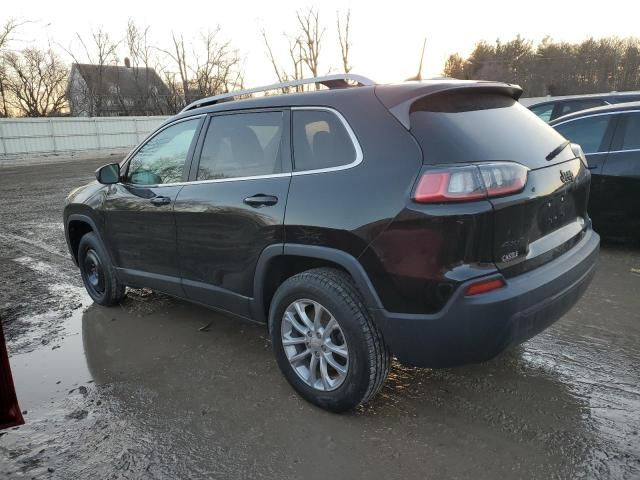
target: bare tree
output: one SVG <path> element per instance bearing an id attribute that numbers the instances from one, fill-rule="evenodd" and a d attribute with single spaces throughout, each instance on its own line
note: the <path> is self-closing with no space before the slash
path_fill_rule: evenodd
<path id="1" fill-rule="evenodd" d="M 304 69 L 308 69 L 313 77 L 318 76 L 320 50 L 325 29 L 320 26 L 318 11 L 312 7 L 304 11 L 300 10 L 296 12 L 297 30 L 295 35 L 291 36 L 285 34 L 288 44 L 288 56 L 289 67 L 277 63 L 265 30 L 262 34 L 270 61 L 279 82 L 304 79 Z M 304 85 L 294 87 L 294 91 L 299 92 L 304 90 Z M 292 88 L 284 87 L 281 92 L 289 93 Z"/>
<path id="2" fill-rule="evenodd" d="M 7 20 L 0 28 L 0 50 L 5 49 L 9 43 L 13 40 L 13 36 L 19 27 L 29 22 L 26 21 L 20 21 L 14 18 Z"/>
<path id="3" fill-rule="evenodd" d="M 57 54 L 50 49 L 44 50 L 33 48 L 28 48 L 18 52 L 8 52 L 3 55 L 8 69 L 7 89 L 10 94 L 10 105 L 23 116 L 36 117 L 60 114 L 66 105 L 66 83 L 68 75 L 68 68 L 61 60 Z"/>
<path id="4" fill-rule="evenodd" d="M 350 8 L 347 12 L 341 25 L 340 13 L 338 12 L 336 16 L 337 18 L 337 26 L 338 38 L 340 46 L 343 67 L 344 73 L 349 73 L 352 69 L 349 59 L 349 53 L 351 44 L 350 41 Z"/>
<path id="5" fill-rule="evenodd" d="M 300 45 L 302 52 L 302 60 L 310 71 L 313 77 L 317 77 L 319 69 L 319 57 L 322 44 L 322 39 L 326 30 L 325 28 L 320 26 L 319 19 L 319 11 L 312 7 L 304 11 L 297 11 L 296 14 L 298 23 L 301 33 L 299 37 Z"/>
<path id="6" fill-rule="evenodd" d="M 0 28 L 0 117 L 8 117 L 10 113 L 7 85 L 8 79 L 8 70 L 9 70 L 4 57 L 4 51 L 13 40 L 13 36 L 19 27 L 26 22 L 15 19 L 8 19 Z"/>
<path id="7" fill-rule="evenodd" d="M 166 105 L 169 113 L 177 113 L 184 106 L 184 102 L 179 81 L 176 74 L 171 72 L 163 71 L 163 80 L 168 89 L 168 93 L 165 99 Z"/>
<path id="8" fill-rule="evenodd" d="M 275 58 L 269 41 L 265 31 L 263 29 L 262 34 L 269 58 L 279 83 L 281 83 L 293 80 L 298 80 L 303 78 L 303 73 L 302 69 L 303 65 L 303 59 L 301 43 L 299 38 L 287 38 L 288 42 L 288 59 L 291 61 L 292 71 L 287 71 L 286 67 L 282 66 L 279 66 Z M 291 90 L 288 86 L 281 89 L 283 94 L 290 93 Z M 301 91 L 302 86 L 296 86 L 294 91 Z"/>
<path id="9" fill-rule="evenodd" d="M 214 31 L 210 31 L 201 35 L 201 40 L 204 47 L 204 57 L 194 56 L 195 66 L 192 71 L 194 78 L 194 82 L 198 96 L 203 97 L 214 95 L 220 93 L 225 93 L 242 85 L 242 76 L 240 68 L 240 58 L 237 51 L 233 49 L 228 41 L 220 43 L 217 39 L 219 28 Z"/>
<path id="10" fill-rule="evenodd" d="M 128 20 L 125 40 L 127 46 L 132 67 L 134 68 L 138 67 L 147 68 L 151 67 L 153 60 L 153 47 L 149 44 L 148 37 L 150 26 L 139 27 L 132 18 Z"/>
<path id="11" fill-rule="evenodd" d="M 326 28 L 320 26 L 318 10 L 311 8 L 304 11 L 300 10 L 296 12 L 297 30 L 294 36 L 285 35 L 288 42 L 288 60 L 290 64 L 290 68 L 278 64 L 265 31 L 263 29 L 262 34 L 271 63 L 279 82 L 284 82 L 292 80 L 298 80 L 304 78 L 305 66 L 314 78 L 319 74 L 319 58 L 322 41 Z M 304 90 L 304 86 L 295 86 L 295 91 L 299 92 Z M 292 89 L 285 87 L 281 91 L 288 94 Z"/>
<path id="12" fill-rule="evenodd" d="M 189 69 L 187 63 L 187 58 L 184 38 L 182 34 L 178 37 L 175 33 L 172 33 L 172 50 L 162 50 L 174 63 L 174 66 L 177 67 L 178 71 L 179 80 L 181 84 L 181 89 L 185 105 L 191 102 L 191 94 L 189 86 Z"/>
<path id="13" fill-rule="evenodd" d="M 315 77 L 321 75 L 321 66 L 320 57 L 324 44 L 326 29 L 321 22 L 318 8 L 310 8 L 296 11 L 296 27 L 293 35 L 284 35 L 288 42 L 288 51 L 286 55 L 287 60 L 283 63 L 279 61 L 272 48 L 266 32 L 262 30 L 262 35 L 270 62 L 279 82 L 301 79 L 308 75 Z M 336 11 L 337 38 L 341 54 L 342 71 L 349 73 L 352 69 L 350 58 L 351 42 L 350 34 L 351 22 L 351 13 L 348 9 L 344 15 Z M 297 86 L 294 91 L 303 91 L 305 86 Z M 283 93 L 288 93 L 291 88 L 282 88 Z M 336 70 L 330 67 L 326 71 Z M 320 88 L 317 83 L 315 89 Z"/>
<path id="14" fill-rule="evenodd" d="M 297 80 L 304 78 L 303 67 L 303 62 L 304 60 L 301 40 L 299 38 L 293 39 L 289 38 L 288 43 L 289 57 L 292 63 L 293 69 L 292 79 Z M 302 91 L 304 87 L 300 86 L 296 86 L 296 91 Z"/>
<path id="15" fill-rule="evenodd" d="M 199 98 L 226 92 L 241 87 L 243 83 L 241 60 L 237 50 L 233 49 L 230 42 L 218 42 L 220 29 L 213 30 L 200 35 L 201 49 L 187 50 L 183 35 L 178 36 L 172 33 L 172 45 L 170 49 L 161 50 L 172 63 L 173 69 L 166 65 L 163 71 L 165 79 L 171 81 L 170 92 L 174 86 L 179 88 L 175 90 L 182 98 L 182 104 L 186 105 Z"/>
<path id="16" fill-rule="evenodd" d="M 125 64 L 129 67 L 133 82 L 128 82 L 135 90 L 133 96 L 129 93 L 126 97 L 120 91 L 118 100 L 124 112 L 130 110 L 136 114 L 169 114 L 167 94 L 159 83 L 156 73 L 158 66 L 158 61 L 155 48 L 150 43 L 148 38 L 150 26 L 141 27 L 136 24 L 133 19 L 129 19 L 126 32 L 125 41 L 129 55 L 125 60 Z"/>
<path id="17" fill-rule="evenodd" d="M 279 83 L 285 82 L 286 72 L 282 72 L 276 61 L 269 41 L 264 28 L 261 32 L 267 51 L 272 67 L 273 68 Z"/>

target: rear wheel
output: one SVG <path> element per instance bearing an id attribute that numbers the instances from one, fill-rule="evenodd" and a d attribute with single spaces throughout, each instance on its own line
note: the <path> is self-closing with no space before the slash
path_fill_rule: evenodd
<path id="1" fill-rule="evenodd" d="M 115 274 L 115 270 L 102 244 L 96 235 L 92 232 L 84 235 L 80 242 L 78 250 L 78 261 L 84 286 L 93 300 L 100 305 L 109 306 L 119 302 L 124 297 L 125 291 L 125 286 L 118 281 Z"/>
<path id="2" fill-rule="evenodd" d="M 293 388 L 305 399 L 327 410 L 339 412 L 351 409 L 372 399 L 381 388 L 388 373 L 390 361 L 390 354 L 380 333 L 372 322 L 357 290 L 349 276 L 338 270 L 327 268 L 319 268 L 298 274 L 285 281 L 276 292 L 272 301 L 269 320 L 271 336 L 279 367 Z"/>

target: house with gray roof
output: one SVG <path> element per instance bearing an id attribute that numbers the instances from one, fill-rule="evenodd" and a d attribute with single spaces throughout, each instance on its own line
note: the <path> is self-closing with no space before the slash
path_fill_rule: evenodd
<path id="1" fill-rule="evenodd" d="M 68 84 L 68 96 L 71 116 L 128 116 L 163 115 L 171 113 L 169 106 L 170 91 L 155 70 L 151 68 L 132 66 L 126 57 L 124 65 L 99 65 L 74 63 L 71 68 Z"/>

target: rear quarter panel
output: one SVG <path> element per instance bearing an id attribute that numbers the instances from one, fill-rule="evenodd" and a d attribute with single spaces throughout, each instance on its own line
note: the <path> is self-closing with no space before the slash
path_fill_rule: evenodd
<path id="1" fill-rule="evenodd" d="M 422 163 L 420 150 L 415 140 L 376 98 L 372 89 L 362 88 L 357 92 L 351 91 L 346 95 L 332 95 L 330 104 L 318 105 L 333 108 L 342 114 L 350 125 L 363 151 L 363 161 L 355 167 L 337 171 L 293 176 L 290 188 L 285 219 L 285 242 L 336 248 L 356 257 L 360 256 L 367 246 L 403 209 Z"/>

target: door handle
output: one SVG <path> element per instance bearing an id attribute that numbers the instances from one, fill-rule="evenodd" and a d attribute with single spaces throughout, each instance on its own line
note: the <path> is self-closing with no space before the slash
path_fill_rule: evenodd
<path id="1" fill-rule="evenodd" d="M 598 169 L 600 167 L 597 165 L 591 165 L 587 167 L 587 169 L 592 170 Z"/>
<path id="2" fill-rule="evenodd" d="M 272 206 L 278 203 L 278 197 L 272 195 L 258 194 L 253 196 L 245 198 L 244 203 L 253 207 L 258 208 L 265 206 Z"/>
<path id="3" fill-rule="evenodd" d="M 164 196 L 159 196 L 152 198 L 150 201 L 153 205 L 158 206 L 167 205 L 171 203 L 171 198 Z"/>

